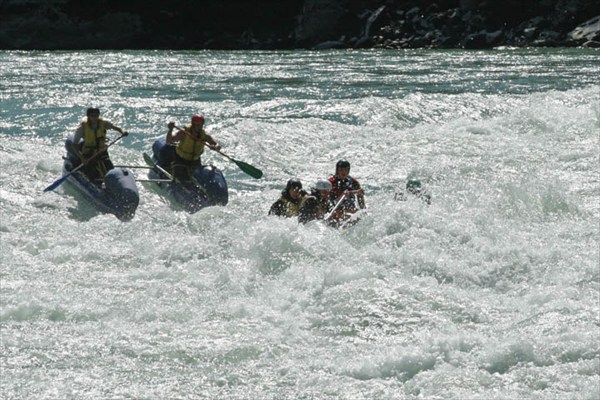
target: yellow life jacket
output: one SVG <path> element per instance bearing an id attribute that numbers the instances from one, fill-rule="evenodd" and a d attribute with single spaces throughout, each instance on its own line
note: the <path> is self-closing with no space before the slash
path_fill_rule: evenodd
<path id="1" fill-rule="evenodd" d="M 286 217 L 290 217 L 297 216 L 299 213 L 301 205 L 303 201 L 303 198 L 299 198 L 298 201 L 295 202 L 291 200 L 284 195 L 283 194 L 279 200 L 283 203 L 286 214 Z"/>
<path id="2" fill-rule="evenodd" d="M 183 137 L 178 143 L 176 149 L 176 153 L 182 158 L 189 161 L 200 161 L 200 156 L 204 151 L 206 136 L 206 134 L 204 130 L 201 131 L 199 138 L 194 138 L 190 132 L 192 132 L 191 126 L 186 126 L 185 129 L 186 132 Z"/>
<path id="3" fill-rule="evenodd" d="M 103 120 L 99 118 L 98 121 L 98 125 L 96 130 L 92 129 L 88 121 L 85 121 L 82 123 L 83 127 L 83 145 L 82 152 L 85 154 L 95 153 L 96 152 L 104 149 L 107 147 L 106 142 L 106 128 L 105 124 Z"/>

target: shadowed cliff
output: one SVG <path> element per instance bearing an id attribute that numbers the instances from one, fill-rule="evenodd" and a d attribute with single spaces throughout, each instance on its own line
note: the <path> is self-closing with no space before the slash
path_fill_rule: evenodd
<path id="1" fill-rule="evenodd" d="M 491 1 L 463 0 L 414 1 L 386 0 L 234 0 L 173 0 L 161 2 L 149 2 L 138 0 L 0 0 L 0 48 L 29 50 L 84 49 L 285 49 L 312 48 L 487 48 L 499 46 L 576 46 L 597 47 L 600 43 L 600 2 L 585 0 L 543 0 L 527 2 L 519 0 Z"/>

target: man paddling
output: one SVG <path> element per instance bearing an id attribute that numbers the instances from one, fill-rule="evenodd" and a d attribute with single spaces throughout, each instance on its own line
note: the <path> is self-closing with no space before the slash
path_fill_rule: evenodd
<path id="1" fill-rule="evenodd" d="M 102 179 L 108 171 L 114 168 L 114 166 L 110 159 L 107 149 L 107 142 L 106 133 L 108 129 L 116 130 L 123 136 L 127 136 L 128 132 L 106 120 L 100 118 L 100 109 L 91 107 L 86 112 L 87 119 L 81 123 L 74 135 L 71 150 L 81 161 L 85 165 L 84 172 L 91 181 Z M 98 154 L 94 159 L 90 158 L 96 154 Z M 83 137 L 83 144 L 79 143 Z"/>
<path id="2" fill-rule="evenodd" d="M 191 119 L 191 125 L 185 127 L 179 130 L 174 134 L 172 133 L 175 126 L 175 122 L 169 122 L 166 142 L 169 144 L 177 143 L 175 158 L 171 165 L 173 176 L 181 182 L 190 181 L 194 170 L 202 162 L 200 157 L 203 152 L 206 143 L 218 152 L 221 148 L 213 138 L 205 132 L 204 127 L 205 119 L 203 115 L 193 115 Z"/>
<path id="3" fill-rule="evenodd" d="M 335 208 L 331 217 L 332 223 L 340 223 L 349 218 L 349 215 L 358 211 L 358 208 L 362 209 L 366 208 L 364 193 L 358 180 L 349 175 L 350 171 L 350 163 L 346 160 L 339 160 L 336 164 L 335 174 L 328 179 L 332 185 L 332 189 L 330 199 Z"/>

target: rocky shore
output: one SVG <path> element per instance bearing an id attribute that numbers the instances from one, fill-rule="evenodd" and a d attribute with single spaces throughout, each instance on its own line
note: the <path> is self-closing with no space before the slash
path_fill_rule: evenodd
<path id="1" fill-rule="evenodd" d="M 336 48 L 453 48 L 482 49 L 502 46 L 519 47 L 600 47 L 600 2 L 588 0 L 540 0 L 534 1 L 512 0 L 439 0 L 435 1 L 405 0 L 212 0 L 172 0 L 163 4 L 138 0 L 0 0 L 0 49 L 9 50 L 140 49 L 313 49 Z"/>

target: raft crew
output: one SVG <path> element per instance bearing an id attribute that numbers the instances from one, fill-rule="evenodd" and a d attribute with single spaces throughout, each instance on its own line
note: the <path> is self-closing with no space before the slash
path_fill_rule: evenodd
<path id="1" fill-rule="evenodd" d="M 203 115 L 193 115 L 191 119 L 191 125 L 186 126 L 182 129 L 179 129 L 174 135 L 172 132 L 175 127 L 175 122 L 168 122 L 168 130 L 166 138 L 166 142 L 169 144 L 177 143 L 175 154 L 175 158 L 171 165 L 172 173 L 176 179 L 183 182 L 190 181 L 194 170 L 199 165 L 201 165 L 201 154 L 204 152 L 205 144 L 207 144 L 216 150 L 220 150 L 221 148 L 211 135 L 207 134 L 204 128 L 205 119 Z"/>
<path id="2" fill-rule="evenodd" d="M 107 140 L 106 133 L 109 129 L 118 131 L 123 136 L 127 136 L 128 132 L 106 120 L 100 118 L 100 109 L 91 107 L 86 110 L 86 120 L 82 121 L 74 134 L 71 149 L 74 154 L 78 157 L 85 166 L 82 170 L 91 181 L 102 179 L 108 171 L 114 168 L 114 166 L 110 159 L 107 148 Z M 94 159 L 89 159 L 97 154 Z M 83 143 L 80 142 L 83 137 Z"/>
<path id="3" fill-rule="evenodd" d="M 273 203 L 269 211 L 269 215 L 274 215 L 278 216 L 291 217 L 298 216 L 302 202 L 307 193 L 306 191 L 302 190 L 302 184 L 300 180 L 296 178 L 289 179 L 284 190 L 282 190 L 280 198 Z"/>

